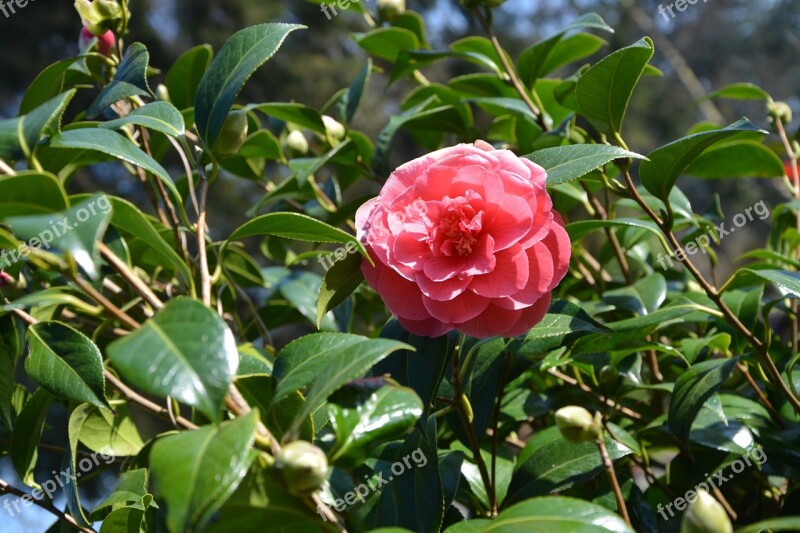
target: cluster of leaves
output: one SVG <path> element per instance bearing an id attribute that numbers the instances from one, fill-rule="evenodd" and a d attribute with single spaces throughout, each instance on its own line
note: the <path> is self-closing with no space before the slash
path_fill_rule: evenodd
<path id="1" fill-rule="evenodd" d="M 698 215 L 675 184 L 683 174 L 706 179 L 785 176 L 780 156 L 760 142 L 768 132 L 743 119 L 729 126 L 699 123 L 687 136 L 642 156 L 626 145 L 621 128 L 630 96 L 644 77 L 660 74 L 648 64 L 655 50 L 648 37 L 581 67 L 607 43 L 599 35 L 612 31 L 600 17 L 589 14 L 511 59 L 491 33 L 491 11 L 474 9 L 490 36 L 461 39 L 443 50 L 431 50 L 423 20 L 412 11 L 353 39 L 371 57 L 353 81 L 320 110 L 298 103 L 235 103 L 243 84 L 299 26 L 267 23 L 237 32 L 216 55 L 209 46 L 193 47 L 172 64 L 157 91 L 145 44 L 129 44 L 120 59 L 91 52 L 50 65 L 29 85 L 16 118 L 0 122 L 0 248 L 20 260 L 7 265 L 0 310 L 0 408 L 6 453 L 25 485 L 39 491 L 51 475 L 36 470 L 42 433 L 56 402 L 69 412 L 63 467 L 77 473 L 81 454 L 103 450 L 117 457 L 118 487 L 90 511 L 82 503 L 77 480 L 65 485 L 67 509 L 56 512 L 65 527 L 88 531 L 101 520 L 100 531 L 445 531 L 678 531 L 679 517 L 666 520 L 655 510 L 759 447 L 768 460 L 739 473 L 716 493 L 744 532 L 800 529 L 800 518 L 788 516 L 798 498 L 797 395 L 798 216 L 800 189 L 787 181 L 793 200 L 773 207 L 770 237 L 722 286 L 708 278 L 683 246 L 716 229 L 720 214 Z M 547 168 L 549 189 L 573 241 L 573 264 L 548 315 L 527 335 L 518 339 L 417 338 L 404 331 L 360 277 L 365 253 L 339 254 L 328 249 L 353 242 L 353 218 L 368 182 L 376 189 L 389 172 L 392 141 L 401 129 L 425 150 L 481 138 L 512 149 Z M 264 195 L 249 206 L 247 222 L 220 241 L 210 238 L 205 206 L 219 176 L 263 184 Z M 374 72 L 412 87 L 397 113 L 374 140 L 350 126 Z M 147 210 L 111 194 L 70 194 L 72 176 L 86 167 L 113 162 L 123 165 L 153 203 Z M 617 475 L 611 480 L 594 443 L 568 443 L 553 422 L 555 408 L 579 404 L 602 414 L 605 449 Z M 293 490 L 303 481 L 276 468 L 276 457 L 295 440 L 311 441 L 327 455 L 325 481 L 314 494 Z M 441 60 L 464 61 L 475 72 L 439 82 L 426 79 L 424 67 Z M 708 96 L 762 101 L 773 110 L 779 108 L 762 89 L 740 83 Z M 772 112 L 773 126 L 796 169 L 798 146 L 786 132 L 786 113 Z M 685 265 L 659 270 L 657 257 L 665 252 L 686 255 Z M 230 132 L 230 112 L 246 116 L 247 129 Z M 631 524 L 619 517 L 614 492 L 623 494 Z M 321 275 L 316 258 L 333 255 L 336 261 Z M 218 143 L 236 146 L 229 158 L 217 158 Z M 85 110 L 72 102 L 78 92 L 92 95 Z M 370 491 L 363 500 L 350 497 L 367 479 Z M 72 220 L 71 231 L 54 232 L 54 223 Z M 712 242 L 701 254 L 716 266 Z M 272 338 L 295 338 L 283 347 Z"/>

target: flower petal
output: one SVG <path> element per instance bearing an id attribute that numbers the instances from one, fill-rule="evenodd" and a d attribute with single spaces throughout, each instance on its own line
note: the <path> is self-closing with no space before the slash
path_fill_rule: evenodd
<path id="1" fill-rule="evenodd" d="M 482 313 L 489 305 L 492 300 L 478 295 L 470 291 L 466 291 L 452 300 L 448 301 L 439 301 L 423 296 L 422 300 L 430 315 L 440 321 L 449 323 L 460 322 L 472 319 Z"/>
<path id="2" fill-rule="evenodd" d="M 492 272 L 472 278 L 469 289 L 480 295 L 492 298 L 498 298 L 512 295 L 520 291 L 527 285 L 529 274 L 528 255 L 521 246 L 517 245 L 511 248 L 495 253 L 496 265 Z"/>

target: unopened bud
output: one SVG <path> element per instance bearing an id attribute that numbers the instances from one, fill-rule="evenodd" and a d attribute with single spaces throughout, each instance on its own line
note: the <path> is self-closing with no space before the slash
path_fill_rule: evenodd
<path id="1" fill-rule="evenodd" d="M 599 423 L 592 415 L 589 411 L 582 407 L 576 406 L 567 406 L 556 411 L 555 416 L 556 424 L 564 438 L 575 443 L 594 441 L 601 435 L 601 428 Z"/>
<path id="2" fill-rule="evenodd" d="M 791 122 L 793 117 L 791 107 L 787 103 L 780 101 L 776 102 L 769 102 L 767 105 L 768 115 L 774 120 L 780 120 L 783 124 L 787 124 Z"/>
<path id="3" fill-rule="evenodd" d="M 116 30 L 123 18 L 124 7 L 116 0 L 76 0 L 74 5 L 85 27 L 95 36 L 100 36 L 111 30 Z"/>
<path id="4" fill-rule="evenodd" d="M 293 441 L 282 448 L 275 458 L 275 467 L 281 474 L 290 493 L 297 495 L 303 495 L 313 493 L 326 481 L 328 473 L 328 462 L 325 453 L 319 448 L 309 442 L 303 441 Z"/>
<path id="5" fill-rule="evenodd" d="M 94 35 L 85 25 L 80 32 L 79 41 L 79 47 L 82 53 L 88 50 L 93 39 L 97 38 L 97 51 L 101 54 L 107 57 L 110 57 L 116 43 L 116 38 L 114 32 L 110 30 L 107 31 L 101 35 Z"/>
<path id="6" fill-rule="evenodd" d="M 345 128 L 342 124 L 331 117 L 323 114 L 322 119 L 326 129 L 326 133 L 330 140 L 338 142 L 344 139 L 346 132 Z"/>
<path id="7" fill-rule="evenodd" d="M 288 134 L 284 142 L 284 150 L 289 158 L 301 157 L 307 154 L 309 149 L 309 144 L 304 134 L 298 130 L 294 130 Z"/>
<path id="8" fill-rule="evenodd" d="M 170 97 L 168 89 L 164 84 L 159 84 L 156 88 L 155 94 L 158 99 L 165 102 L 170 102 Z"/>
<path id="9" fill-rule="evenodd" d="M 604 365 L 601 369 L 598 379 L 600 384 L 610 387 L 616 385 L 619 379 L 619 374 L 618 370 L 614 367 L 610 365 Z"/>
<path id="10" fill-rule="evenodd" d="M 733 529 L 730 521 L 722 505 L 707 492 L 701 489 L 697 491 L 697 497 L 695 501 L 691 503 L 683 516 L 680 533 L 732 533 Z"/>
<path id="11" fill-rule="evenodd" d="M 5 272 L 0 270 L 0 288 L 4 288 L 15 284 L 14 278 Z"/>
<path id="12" fill-rule="evenodd" d="M 246 140 L 248 133 L 248 118 L 246 112 L 242 110 L 234 110 L 229 113 L 215 142 L 212 147 L 212 151 L 219 160 L 225 159 L 237 153 Z"/>
<path id="13" fill-rule="evenodd" d="M 378 0 L 377 6 L 379 15 L 383 21 L 392 22 L 405 12 L 406 8 L 405 0 Z"/>

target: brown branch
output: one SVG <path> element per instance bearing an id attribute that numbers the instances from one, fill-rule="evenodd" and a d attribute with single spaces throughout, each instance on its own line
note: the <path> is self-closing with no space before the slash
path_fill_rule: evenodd
<path id="1" fill-rule="evenodd" d="M 141 297 L 157 310 L 162 308 L 164 304 L 153 292 L 143 280 L 132 271 L 128 267 L 120 258 L 103 243 L 98 244 L 101 255 L 136 291 Z"/>
<path id="2" fill-rule="evenodd" d="M 196 225 L 196 235 L 198 243 L 198 253 L 200 265 L 201 284 L 202 298 L 204 305 L 210 307 L 212 302 L 211 297 L 211 279 L 208 264 L 206 245 L 206 215 L 207 201 L 209 185 L 208 178 L 201 163 L 198 167 L 198 171 L 200 178 L 198 201 L 199 205 L 199 213 Z"/>
<path id="3" fill-rule="evenodd" d="M 596 442 L 601 456 L 604 469 L 609 479 L 615 498 L 619 514 L 621 515 L 629 527 L 632 527 L 630 519 L 613 464 L 608 453 L 602 433 Z"/>
<path id="4" fill-rule="evenodd" d="M 555 377 L 573 386 L 576 386 L 585 392 L 595 397 L 609 407 L 618 411 L 628 417 L 635 420 L 641 420 L 643 419 L 642 415 L 630 409 L 619 404 L 613 400 L 595 391 L 588 386 L 569 376 L 553 368 L 548 370 L 548 372 Z"/>
<path id="5" fill-rule="evenodd" d="M 82 527 L 73 516 L 62 511 L 55 507 L 35 498 L 31 495 L 24 491 L 8 484 L 5 480 L 0 479 L 0 493 L 7 494 L 23 498 L 44 510 L 52 514 L 64 522 L 70 525 L 74 529 L 86 533 L 97 533 L 90 527 Z"/>
<path id="6" fill-rule="evenodd" d="M 126 325 L 134 329 L 140 328 L 140 324 L 126 313 L 119 308 L 98 291 L 90 284 L 79 276 L 71 276 L 72 281 L 78 285 L 85 293 L 99 304 L 115 318 Z"/>

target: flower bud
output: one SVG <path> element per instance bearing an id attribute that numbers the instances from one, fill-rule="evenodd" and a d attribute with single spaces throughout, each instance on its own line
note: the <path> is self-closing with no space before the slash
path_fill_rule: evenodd
<path id="1" fill-rule="evenodd" d="M 331 117 L 323 114 L 322 119 L 326 129 L 326 133 L 330 140 L 338 142 L 342 140 L 345 136 L 346 132 L 345 128 L 342 124 Z"/>
<path id="2" fill-rule="evenodd" d="M 124 11 L 125 7 L 116 0 L 75 0 L 74 5 L 84 25 L 93 35 L 98 36 L 105 34 L 108 30 L 117 30 L 123 18 Z"/>
<path id="3" fill-rule="evenodd" d="M 80 32 L 79 41 L 79 47 L 82 52 L 85 52 L 90 46 L 92 39 L 97 38 L 97 51 L 101 54 L 107 57 L 110 57 L 116 43 L 116 38 L 114 33 L 111 29 L 100 35 L 94 35 L 85 25 Z"/>
<path id="4" fill-rule="evenodd" d="M 309 149 L 309 144 L 304 134 L 298 130 L 294 130 L 288 134 L 284 142 L 284 151 L 289 158 L 301 157 L 307 154 Z"/>
<path id="5" fill-rule="evenodd" d="M 227 158 L 237 153 L 246 140 L 248 133 L 248 118 L 246 112 L 242 110 L 234 110 L 229 113 L 215 142 L 212 147 L 212 151 L 216 157 L 220 160 Z"/>
<path id="6" fill-rule="evenodd" d="M 9 286 L 15 284 L 14 278 L 10 275 L 3 271 L 0 271 L 0 288 L 4 288 Z"/>
<path id="7" fill-rule="evenodd" d="M 393 22 L 401 15 L 405 12 L 406 8 L 405 0 L 378 0 L 377 6 L 379 15 L 383 21 Z"/>
<path id="8" fill-rule="evenodd" d="M 155 92 L 156 96 L 160 101 L 169 102 L 171 101 L 168 89 L 164 84 L 159 84 L 156 88 Z"/>
<path id="9" fill-rule="evenodd" d="M 556 424 L 564 438 L 575 443 L 587 442 L 596 440 L 601 435 L 601 430 L 599 422 L 595 419 L 589 411 L 582 407 L 576 406 L 567 406 L 556 411 L 555 416 Z"/>
<path id="10" fill-rule="evenodd" d="M 793 117 L 791 107 L 787 103 L 780 101 L 776 102 L 769 102 L 767 105 L 768 115 L 774 120 L 780 120 L 783 124 L 787 124 L 791 122 Z"/>
<path id="11" fill-rule="evenodd" d="M 697 491 L 697 497 L 695 501 L 691 503 L 683 516 L 680 533 L 732 533 L 733 529 L 730 521 L 722 505 L 707 492 L 701 489 Z"/>
<path id="12" fill-rule="evenodd" d="M 327 479 L 328 471 L 328 463 L 326 455 L 322 450 L 311 443 L 304 441 L 293 441 L 282 448 L 275 458 L 275 467 L 281 474 L 290 493 L 297 495 L 310 494 L 319 488 Z"/>
<path id="13" fill-rule="evenodd" d="M 599 375 L 598 380 L 600 384 L 610 387 L 616 385 L 619 379 L 619 374 L 618 370 L 614 367 L 610 365 L 604 365 L 601 369 Z"/>

